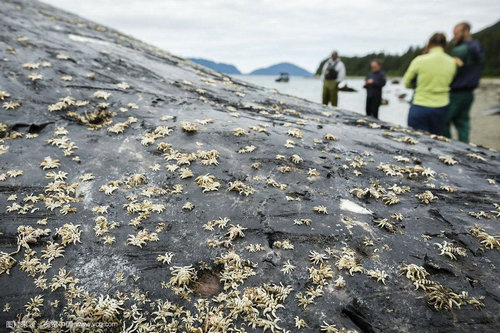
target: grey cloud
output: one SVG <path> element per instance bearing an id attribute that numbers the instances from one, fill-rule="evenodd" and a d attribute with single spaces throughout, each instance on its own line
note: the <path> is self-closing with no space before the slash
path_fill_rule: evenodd
<path id="1" fill-rule="evenodd" d="M 450 35 L 452 27 L 456 22 L 468 19 L 477 30 L 495 22 L 500 11 L 500 2 L 496 0 L 443 0 L 439 1 L 429 0 L 334 0 L 289 0 L 285 1 L 263 0 L 214 0 L 208 1 L 186 0 L 123 0 L 119 2 L 108 0 L 89 0 L 76 2 L 71 0 L 45 0 L 50 4 L 72 11 L 82 16 L 112 27 L 183 56 L 198 56 L 235 64 L 244 71 L 282 61 L 291 61 L 313 71 L 319 61 L 335 48 L 345 55 L 353 55 L 376 51 L 402 52 L 412 45 L 422 45 L 433 31 L 443 31 Z"/>

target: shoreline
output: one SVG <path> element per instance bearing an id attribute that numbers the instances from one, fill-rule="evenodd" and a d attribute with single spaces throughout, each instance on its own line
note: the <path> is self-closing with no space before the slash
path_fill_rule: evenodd
<path id="1" fill-rule="evenodd" d="M 475 90 L 474 101 L 470 112 L 471 122 L 471 132 L 470 139 L 472 143 L 496 150 L 500 150 L 500 131 L 497 129 L 500 128 L 500 113 L 490 114 L 486 114 L 486 111 L 496 107 L 500 107 L 500 78 L 483 78 L 481 80 L 479 88 Z"/>

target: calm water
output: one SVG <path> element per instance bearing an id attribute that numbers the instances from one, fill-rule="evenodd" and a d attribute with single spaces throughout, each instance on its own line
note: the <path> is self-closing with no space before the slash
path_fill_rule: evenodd
<path id="1" fill-rule="evenodd" d="M 321 103 L 322 85 L 322 80 L 315 78 L 291 77 L 288 83 L 275 82 L 276 76 L 266 76 L 234 75 L 235 78 L 268 88 L 274 88 L 283 93 L 304 98 L 314 102 Z M 399 77 L 400 84 L 393 84 L 389 81 L 383 89 L 383 98 L 387 99 L 389 103 L 380 107 L 379 114 L 379 119 L 392 123 L 406 126 L 409 107 L 408 101 L 411 97 L 411 90 L 405 89 L 402 84 Z M 348 86 L 357 90 L 357 92 L 339 92 L 339 107 L 345 109 L 360 113 L 365 115 L 365 108 L 366 92 L 362 86 L 364 81 L 363 78 L 350 77 L 346 79 Z M 406 98 L 401 100 L 398 96 L 406 92 Z"/>

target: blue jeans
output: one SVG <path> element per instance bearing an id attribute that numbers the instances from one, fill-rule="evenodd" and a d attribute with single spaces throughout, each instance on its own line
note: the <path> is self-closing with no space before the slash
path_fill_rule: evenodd
<path id="1" fill-rule="evenodd" d="M 408 125 L 416 129 L 425 131 L 429 132 L 433 134 L 441 135 L 446 122 L 449 105 L 442 107 L 438 108 L 434 108 L 411 104 L 411 105 L 408 117 Z"/>

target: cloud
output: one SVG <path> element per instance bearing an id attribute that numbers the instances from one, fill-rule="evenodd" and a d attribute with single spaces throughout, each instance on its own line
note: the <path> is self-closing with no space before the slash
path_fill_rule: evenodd
<path id="1" fill-rule="evenodd" d="M 285 1 L 263 0 L 212 0 L 208 1 L 188 0 L 90 0 L 83 1 L 61 0 L 45 0 L 45 2 L 114 28 L 174 53 L 186 57 L 201 57 L 234 64 L 245 72 L 282 61 L 291 61 L 313 72 L 319 61 L 335 49 L 346 55 L 358 55 L 376 51 L 402 52 L 412 45 L 422 45 L 434 31 L 444 31 L 450 36 L 454 23 L 467 20 L 478 30 L 497 21 L 500 5 L 499 0 L 436 0 L 334 0 L 289 0 Z"/>

